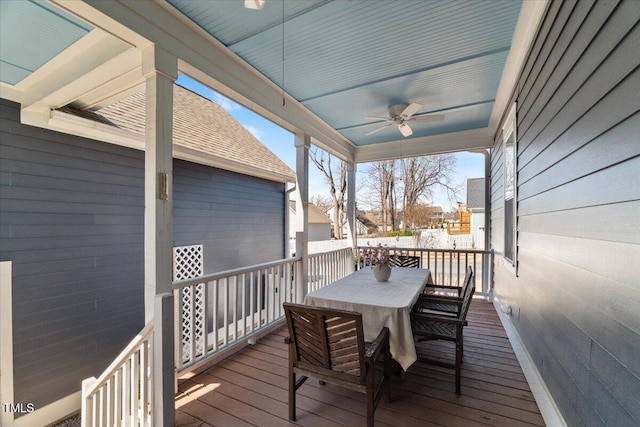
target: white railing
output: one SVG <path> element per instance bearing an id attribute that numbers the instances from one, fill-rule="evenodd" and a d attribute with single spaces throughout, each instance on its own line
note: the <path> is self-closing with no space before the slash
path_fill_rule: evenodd
<path id="1" fill-rule="evenodd" d="M 174 291 L 176 331 L 175 360 L 178 375 L 187 371 L 190 367 L 207 359 L 214 354 L 242 340 L 249 339 L 257 332 L 272 324 L 283 317 L 282 302 L 296 301 L 297 264 L 301 258 L 296 257 L 207 275 L 196 278 L 174 282 L 173 287 Z M 197 305 L 192 298 L 185 298 L 185 294 L 196 295 L 197 292 L 202 296 Z M 194 322 L 187 324 L 183 319 L 202 319 L 201 325 Z M 190 311 L 189 315 L 185 317 L 185 311 Z"/>
<path id="2" fill-rule="evenodd" d="M 110 365 L 99 378 L 92 377 L 82 381 L 82 404 L 81 421 L 82 427 L 123 426 L 153 426 L 153 392 L 154 388 L 152 372 L 153 360 L 152 356 L 154 324 L 152 320 L 144 328 L 129 344 Z"/>
<path id="3" fill-rule="evenodd" d="M 174 381 L 174 370 L 173 361 L 166 355 L 172 355 L 174 343 L 173 330 L 173 294 L 163 293 L 155 296 L 155 316 L 133 339 L 98 378 L 92 377 L 82 381 L 81 416 L 81 427 L 142 426 L 171 425 L 175 422 Z"/>
<path id="4" fill-rule="evenodd" d="M 493 250 L 453 249 L 427 249 L 405 248 L 394 247 L 389 249 L 391 255 L 398 254 L 412 256 L 416 256 L 420 258 L 420 267 L 430 269 L 434 283 L 445 286 L 456 286 L 461 284 L 465 276 L 465 271 L 467 266 L 472 266 L 476 280 L 476 295 L 488 295 L 491 288 L 491 284 L 493 279 Z M 372 248 L 371 246 L 358 246 L 358 252 L 362 249 Z"/>
<path id="5" fill-rule="evenodd" d="M 334 250 L 329 252 L 314 254 L 308 256 L 308 293 L 321 288 L 354 272 L 355 268 L 355 262 L 353 250 L 351 247 Z"/>

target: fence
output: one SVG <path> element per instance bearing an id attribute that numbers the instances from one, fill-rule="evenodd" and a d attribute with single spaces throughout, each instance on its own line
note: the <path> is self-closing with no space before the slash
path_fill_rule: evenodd
<path id="1" fill-rule="evenodd" d="M 139 426 L 153 426 L 152 408 L 153 404 L 153 392 L 154 388 L 152 372 L 152 357 L 154 325 L 153 321 L 148 323 L 145 327 L 111 364 L 98 379 L 94 377 L 86 379 L 82 382 L 82 397 L 81 422 L 83 427 L 122 425 Z"/>

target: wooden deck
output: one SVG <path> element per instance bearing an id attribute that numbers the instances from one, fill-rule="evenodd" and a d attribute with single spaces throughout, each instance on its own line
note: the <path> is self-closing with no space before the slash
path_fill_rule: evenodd
<path id="1" fill-rule="evenodd" d="M 465 328 L 464 361 L 462 375 L 462 395 L 456 396 L 454 392 L 454 374 L 452 370 L 415 363 L 402 377 L 402 381 L 392 381 L 392 402 L 381 401 L 375 415 L 376 426 L 471 426 L 482 425 L 505 426 L 542 426 L 544 422 L 493 306 L 486 302 L 475 299 L 468 314 L 469 326 Z M 287 330 L 283 328 L 237 354 L 180 385 L 176 403 L 176 424 L 180 426 L 280 426 L 291 425 L 314 426 L 352 426 L 365 425 L 365 407 L 363 395 L 329 385 L 321 386 L 314 380 L 308 380 L 298 391 L 297 423 L 288 422 L 287 350 L 283 340 Z M 420 344 L 419 350 L 444 355 L 453 350 L 441 346 L 436 348 L 433 342 Z"/>

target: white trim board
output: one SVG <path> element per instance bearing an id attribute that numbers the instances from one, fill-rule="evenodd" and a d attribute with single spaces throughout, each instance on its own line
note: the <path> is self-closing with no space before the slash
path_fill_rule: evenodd
<path id="1" fill-rule="evenodd" d="M 566 427 L 567 425 L 561 413 L 549 391 L 525 346 L 511 321 L 508 314 L 502 312 L 499 298 L 494 294 L 492 300 L 493 304 L 519 363 L 527 381 L 543 418 L 547 426 L 554 427 Z"/>
<path id="2" fill-rule="evenodd" d="M 47 426 L 64 419 L 80 411 L 81 397 L 81 390 L 68 396 L 47 405 L 41 408 L 37 408 L 34 412 L 22 416 L 13 421 L 13 427 Z"/>
<path id="3" fill-rule="evenodd" d="M 13 374 L 13 348 L 12 325 L 12 261 L 4 261 L 0 263 L 0 401 L 3 403 L 14 403 Z M 0 408 L 0 425 L 8 427 L 13 424 L 13 414 L 9 412 L 5 412 L 4 408 Z"/>

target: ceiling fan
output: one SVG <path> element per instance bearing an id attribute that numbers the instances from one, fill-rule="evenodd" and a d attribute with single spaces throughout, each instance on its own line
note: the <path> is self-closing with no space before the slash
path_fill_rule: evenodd
<path id="1" fill-rule="evenodd" d="M 405 138 L 413 134 L 413 132 L 407 122 L 425 123 L 441 121 L 444 119 L 444 115 L 440 114 L 417 116 L 412 116 L 423 106 L 420 104 L 412 103 L 410 104 L 397 104 L 389 107 L 389 117 L 385 117 L 367 116 L 366 119 L 384 120 L 388 122 L 387 124 L 366 134 L 366 136 L 376 133 L 393 125 L 397 125 L 400 132 Z"/>

